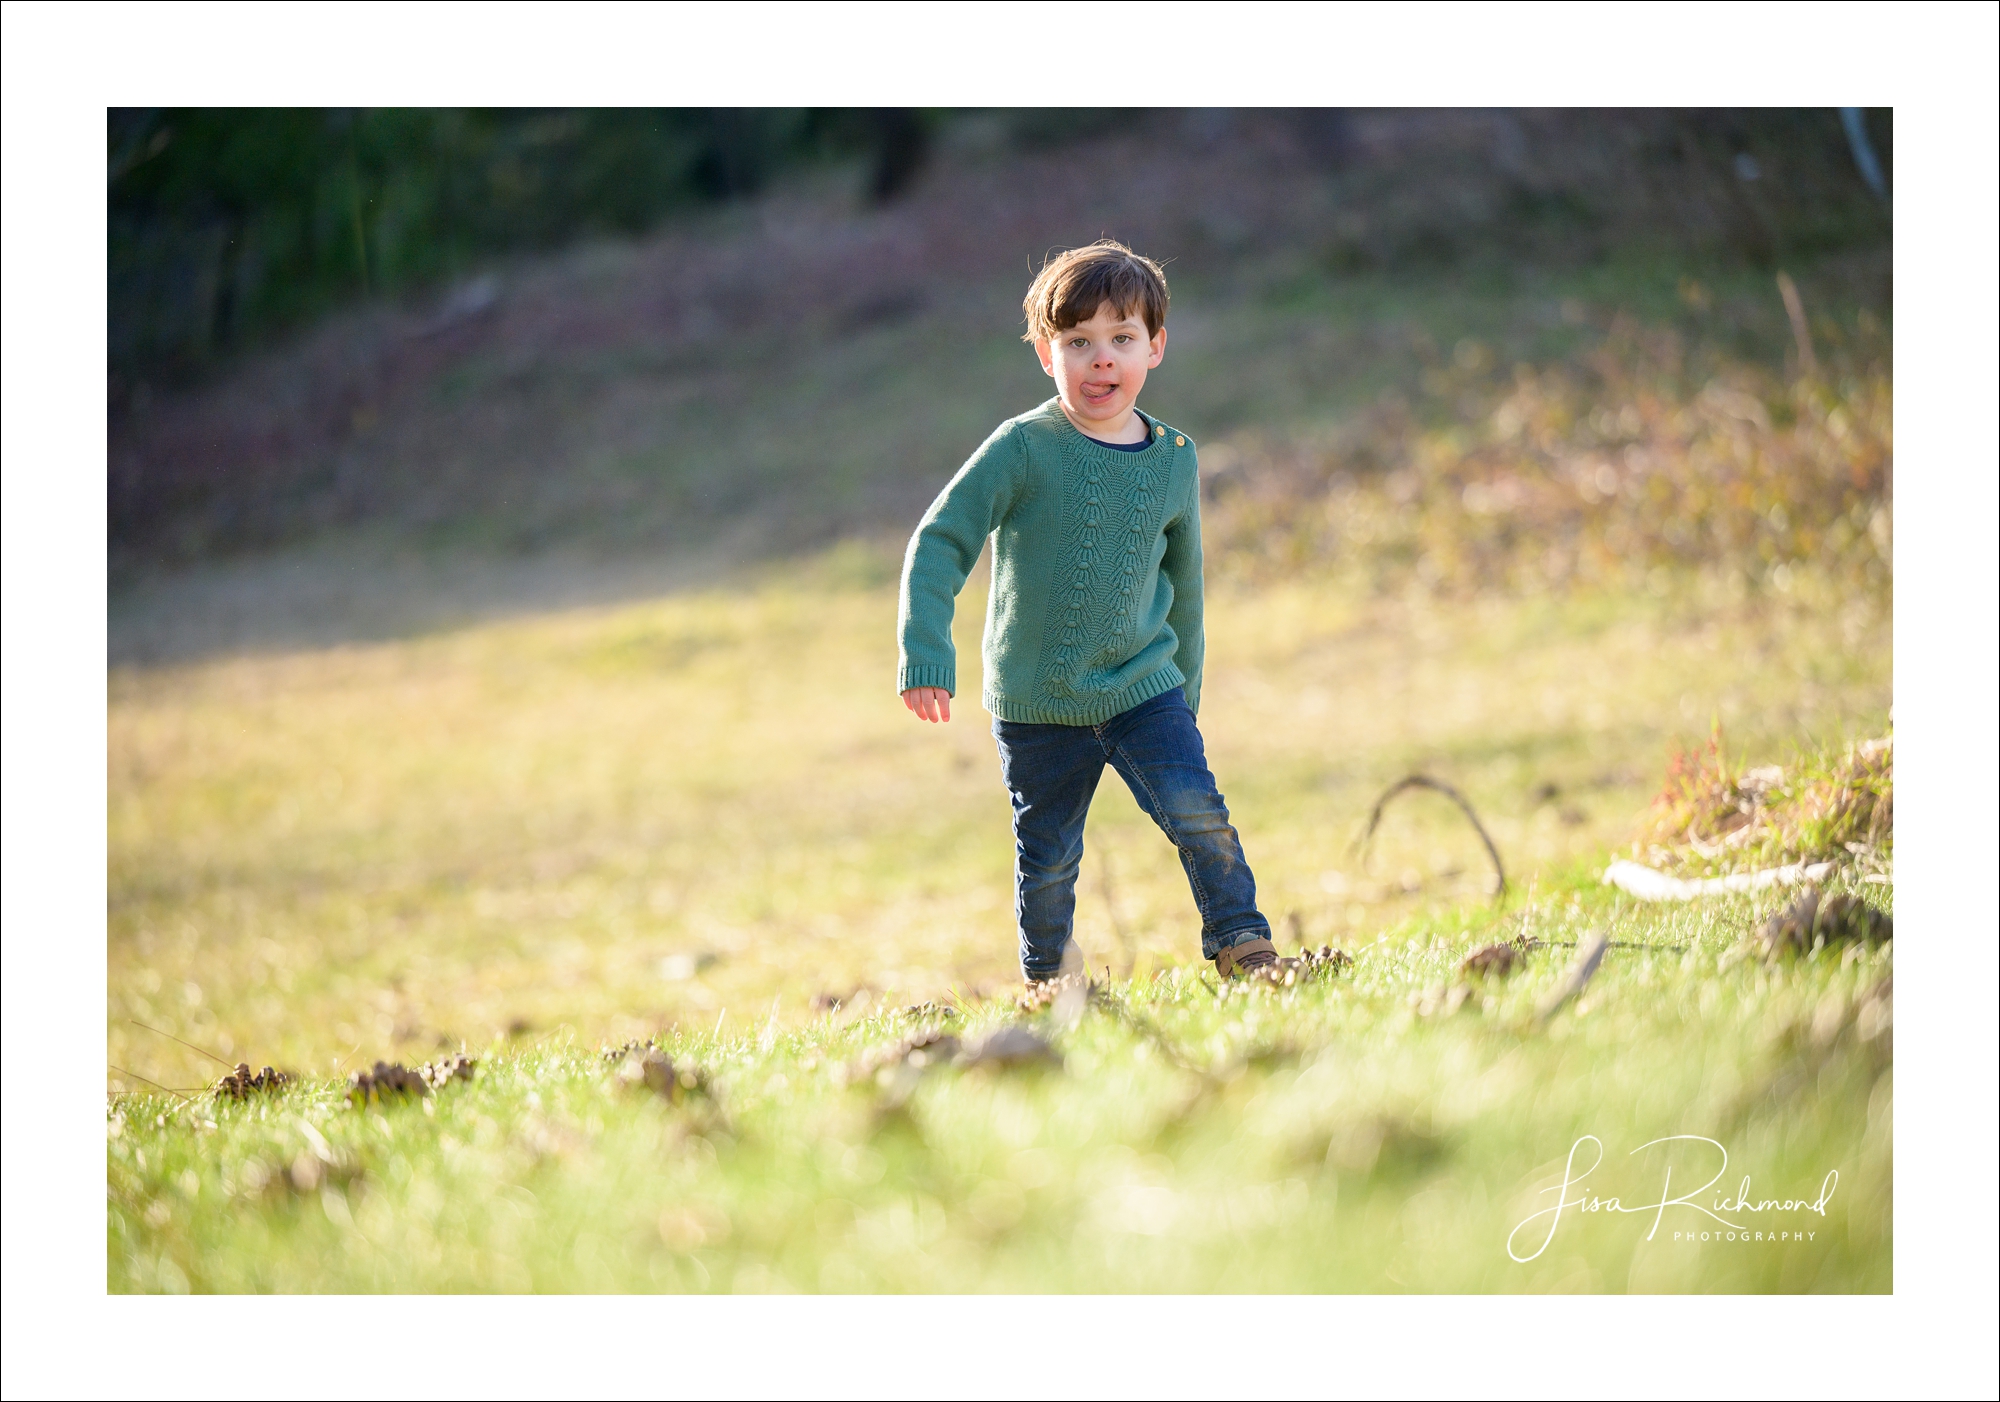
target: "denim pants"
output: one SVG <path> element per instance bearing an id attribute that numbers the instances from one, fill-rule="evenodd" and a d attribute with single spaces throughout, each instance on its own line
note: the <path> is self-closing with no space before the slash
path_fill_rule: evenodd
<path id="1" fill-rule="evenodd" d="M 1246 940 L 1271 937 L 1269 924 L 1257 908 L 1254 878 L 1206 760 L 1201 736 L 1181 688 L 1176 688 L 1094 726 L 994 721 L 1003 780 L 1010 794 L 1016 843 L 1016 911 L 1023 973 L 1032 980 L 1056 976 L 1071 935 L 1086 816 L 1106 763 L 1117 770 L 1141 807 L 1177 847 L 1202 921 L 1202 954 L 1206 960 Z"/>

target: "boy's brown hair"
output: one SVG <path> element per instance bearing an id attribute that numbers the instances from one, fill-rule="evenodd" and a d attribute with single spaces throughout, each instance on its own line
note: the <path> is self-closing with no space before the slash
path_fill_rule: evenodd
<path id="1" fill-rule="evenodd" d="M 1150 336 L 1157 335 L 1166 320 L 1170 295 L 1161 265 L 1108 238 L 1058 254 L 1048 260 L 1029 288 L 1023 303 L 1028 328 L 1022 339 L 1029 341 L 1050 340 L 1093 315 L 1108 301 L 1120 317 L 1138 314 Z"/>

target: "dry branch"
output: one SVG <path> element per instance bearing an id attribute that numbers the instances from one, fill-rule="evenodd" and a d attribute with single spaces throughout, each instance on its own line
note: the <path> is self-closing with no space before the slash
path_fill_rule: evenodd
<path id="1" fill-rule="evenodd" d="M 1646 901 L 1691 900 L 1712 896 L 1750 892 L 1776 885 L 1808 883 L 1825 879 L 1833 870 L 1833 863 L 1796 864 L 1758 871 L 1737 873 L 1719 877 L 1692 879 L 1674 877 L 1625 859 L 1613 860 L 1603 875 L 1602 881 Z"/>
<path id="2" fill-rule="evenodd" d="M 1600 931 L 1591 931 L 1581 940 L 1576 957 L 1561 981 L 1538 1009 L 1537 1018 L 1544 1023 L 1579 993 L 1596 972 L 1609 945 L 1607 937 Z"/>
<path id="3" fill-rule="evenodd" d="M 1464 814 L 1478 835 L 1493 865 L 1495 878 L 1492 894 L 1497 897 L 1505 893 L 1507 885 L 1502 861 L 1496 846 L 1471 805 L 1455 787 L 1423 774 L 1410 774 L 1390 785 L 1375 802 L 1364 831 L 1349 850 L 1365 852 L 1379 825 L 1384 809 L 1391 799 L 1408 790 L 1422 788 L 1438 792 L 1453 801 Z"/>

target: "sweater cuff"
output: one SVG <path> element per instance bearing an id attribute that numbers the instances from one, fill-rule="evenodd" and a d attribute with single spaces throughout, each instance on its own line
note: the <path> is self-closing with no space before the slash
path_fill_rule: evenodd
<path id="1" fill-rule="evenodd" d="M 918 687 L 930 687 L 939 688 L 954 696 L 956 695 L 955 667 L 909 663 L 899 667 L 897 689 L 899 694 Z"/>

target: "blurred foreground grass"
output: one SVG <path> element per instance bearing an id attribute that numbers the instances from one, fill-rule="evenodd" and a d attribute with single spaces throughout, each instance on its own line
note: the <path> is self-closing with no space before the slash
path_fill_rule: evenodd
<path id="1" fill-rule="evenodd" d="M 956 1000 L 958 1026 L 995 1020 L 1014 972 L 1008 819 L 983 712 L 968 704 L 949 728 L 918 727 L 893 697 L 893 558 L 851 546 L 741 588 L 511 621 L 401 642 L 111 673 L 109 1062 L 169 1087 L 200 1087 L 219 1069 L 133 1020 L 307 1081 L 268 1106 L 181 1107 L 116 1071 L 112 1118 L 110 1276 L 113 1289 L 1888 1289 L 1888 1045 L 1850 1026 L 1887 954 L 1766 971 L 1725 957 L 1761 906 L 1745 901 L 1665 911 L 1612 902 L 1593 874 L 1633 838 L 1671 750 L 1722 723 L 1743 755 L 1776 762 L 1887 728 L 1888 600 L 1795 569 L 1780 593 L 1679 576 L 1661 590 L 1451 602 L 1420 593 L 1375 596 L 1323 579 L 1216 588 L 1203 729 L 1282 941 L 1343 944 L 1358 966 L 1331 984 L 1220 1002 L 1199 981 L 1196 922 L 1177 861 L 1115 782 L 1092 813 L 1079 906 L 1079 944 L 1199 1074 L 1101 1010 L 1063 1034 L 1061 1072 L 932 1071 L 898 1109 L 870 1079 L 843 1090 L 835 1068 L 915 1027 L 903 1006 Z M 1820 1235 L 1772 1249 L 1670 1244 L 1636 1217 L 1571 1217 L 1542 1257 L 1515 1266 L 1502 1243 L 1583 1133 L 1604 1141 L 1596 1191 L 1643 1202 L 1667 1164 L 1628 1151 L 1679 1132 L 1719 1139 L 1759 1192 L 1814 1198 L 1827 1170 L 1841 1173 L 1830 1217 L 1778 1224 Z M 1644 949 L 1614 949 L 1581 1004 L 1539 1031 L 1521 1021 L 1567 952 L 1554 946 L 1484 1008 L 1426 1019 L 1410 1006 L 1474 945 L 1524 931 L 1560 941 L 1593 924 Z M 335 1091 L 339 1069 L 466 1048 L 485 1058 L 480 1079 L 420 1108 L 351 1112 Z M 654 1032 L 716 1079 L 712 1110 L 684 1110 L 616 1091 L 594 1048 Z M 1414 794 L 1391 808 L 1365 867 L 1347 847 L 1381 787 L 1417 767 L 1458 785 L 1478 808 L 1508 861 L 1516 896 L 1495 911 L 1478 842 L 1444 799 Z M 332 1165 L 303 1196 L 281 1186 L 301 1153 Z M 971 701 L 981 600 L 960 608 Z"/>
<path id="2" fill-rule="evenodd" d="M 821 1019 L 801 1029 L 683 1030 L 664 1039 L 679 1068 L 699 1068 L 708 1089 L 669 1103 L 572 1039 L 493 1057 L 473 1080 L 416 1103 L 357 1110 L 326 1080 L 243 1106 L 129 1097 L 110 1114 L 110 1277 L 113 1290 L 340 1290 L 1885 1291 L 1890 1288 L 1892 1075 L 1885 1017 L 1889 951 L 1828 951 L 1774 971 L 1730 954 L 1749 904 L 1642 911 L 1576 890 L 1496 923 L 1550 941 L 1509 984 L 1484 987 L 1455 1011 L 1410 996 L 1445 981 L 1483 919 L 1405 927 L 1362 948 L 1354 970 L 1299 989 L 1217 993 L 1191 968 L 1103 988 L 1073 1027 L 1052 1031 L 1064 1061 L 1026 1068 L 887 1065 L 873 1075 L 862 1056 L 930 1027 L 966 1032 L 1015 1015 L 1001 1000 Z M 1621 940 L 1583 997 L 1543 1025 L 1533 1018 L 1579 935 L 1595 925 Z"/>

